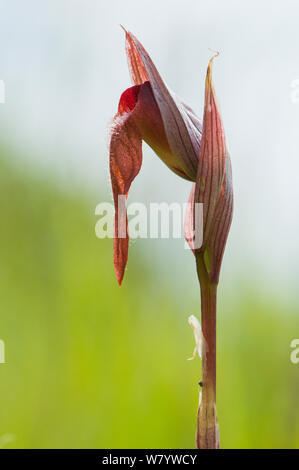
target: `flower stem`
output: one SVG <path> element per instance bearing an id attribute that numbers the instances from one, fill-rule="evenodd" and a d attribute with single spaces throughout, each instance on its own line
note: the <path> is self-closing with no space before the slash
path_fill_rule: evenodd
<path id="1" fill-rule="evenodd" d="M 202 255 L 197 256 L 197 270 L 200 283 L 201 293 L 201 321 L 203 338 L 202 345 L 202 390 L 197 419 L 197 433 L 196 440 L 197 448 L 202 449 L 215 449 L 219 448 L 219 430 L 216 409 L 216 313 L 217 291 L 217 284 L 210 282 L 209 276 Z"/>

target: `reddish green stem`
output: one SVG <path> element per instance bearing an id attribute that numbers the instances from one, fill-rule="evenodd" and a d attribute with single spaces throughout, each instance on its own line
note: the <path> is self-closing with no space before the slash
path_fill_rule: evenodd
<path id="1" fill-rule="evenodd" d="M 201 321 L 203 338 L 202 353 L 202 393 L 201 400 L 198 411 L 197 424 L 197 439 L 196 437 L 197 448 L 214 449 L 219 448 L 219 432 L 216 408 L 216 313 L 217 291 L 217 284 L 211 283 L 202 256 L 197 258 L 197 268 L 201 291 Z"/>

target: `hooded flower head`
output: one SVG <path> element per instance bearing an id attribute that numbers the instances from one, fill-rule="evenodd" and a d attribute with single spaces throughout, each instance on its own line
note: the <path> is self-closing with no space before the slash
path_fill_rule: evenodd
<path id="1" fill-rule="evenodd" d="M 111 128 L 110 153 L 110 170 L 115 209 L 114 262 L 117 279 L 120 285 L 123 278 L 128 256 L 129 233 L 125 207 L 120 196 L 127 197 L 132 182 L 139 172 L 142 164 L 142 140 L 144 140 L 173 172 L 185 179 L 194 182 L 190 197 L 190 209 L 186 219 L 185 227 L 186 237 L 192 247 L 192 232 L 194 228 L 193 202 L 204 202 L 204 235 L 202 248 L 193 252 L 208 252 L 210 257 L 209 268 L 212 276 L 217 277 L 218 264 L 221 260 L 227 236 L 222 231 L 223 220 L 229 228 L 231 213 L 226 207 L 230 200 L 228 188 L 232 180 L 227 174 L 230 170 L 222 124 L 216 101 L 211 74 L 212 61 L 209 65 L 206 82 L 205 103 L 203 126 L 193 110 L 179 99 L 165 84 L 147 52 L 133 34 L 126 32 L 126 48 L 130 73 L 134 85 L 123 92 Z"/>

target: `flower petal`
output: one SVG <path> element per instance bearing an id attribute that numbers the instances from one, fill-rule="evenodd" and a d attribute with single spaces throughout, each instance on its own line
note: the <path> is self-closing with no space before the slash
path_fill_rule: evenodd
<path id="1" fill-rule="evenodd" d="M 165 132 L 164 126 L 159 108 L 157 105 L 150 83 L 148 81 L 140 86 L 140 90 L 138 95 L 138 99 L 133 114 L 135 122 L 142 135 L 143 140 L 147 143 L 168 167 L 178 175 L 188 180 L 190 179 L 188 175 L 188 169 L 177 155 L 172 152 Z"/>
<path id="2" fill-rule="evenodd" d="M 215 55 L 209 62 L 207 71 L 205 93 L 205 103 L 203 123 L 203 130 L 200 151 L 194 201 L 203 203 L 204 219 L 204 232 L 202 249 L 204 250 L 212 228 L 212 223 L 223 182 L 225 173 L 226 149 L 225 137 L 221 117 L 217 103 L 214 87 L 212 80 L 212 65 Z"/>
<path id="3" fill-rule="evenodd" d="M 224 251 L 232 219 L 233 205 L 232 173 L 230 159 L 226 147 L 223 125 L 216 98 L 212 77 L 212 65 L 215 55 L 209 62 L 206 79 L 204 121 L 196 185 L 192 187 L 185 219 L 185 237 L 196 257 L 198 266 L 203 265 L 211 283 L 218 283 L 220 270 Z M 204 220 L 204 229 L 203 242 L 200 249 L 194 250 L 193 244 L 194 222 L 194 202 L 203 202 Z"/>
<path id="4" fill-rule="evenodd" d="M 196 177 L 201 136 L 201 126 L 196 124 L 199 122 L 198 118 L 194 119 L 195 113 L 170 91 L 162 79 L 150 57 L 142 45 L 132 33 L 126 32 L 126 40 L 129 65 L 132 79 L 134 84 L 138 84 L 147 80 L 150 82 L 156 102 L 160 110 L 170 148 L 173 154 L 178 156 L 187 169 L 186 174 L 191 181 L 195 181 Z"/>
<path id="5" fill-rule="evenodd" d="M 211 264 L 210 265 L 210 278 L 212 283 L 218 283 L 220 270 L 225 247 L 232 220 L 233 210 L 233 200 L 232 177 L 231 164 L 229 155 L 227 153 L 226 160 L 226 172 L 225 177 L 218 202 L 216 208 L 213 221 L 213 228 L 210 239 L 207 246 L 207 250 L 212 254 L 210 257 Z"/>
<path id="6" fill-rule="evenodd" d="M 132 38 L 130 33 L 126 31 L 126 29 L 122 26 L 121 26 L 125 32 L 126 36 L 126 50 L 128 62 L 129 69 L 132 81 L 135 85 L 139 85 L 149 80 L 147 73 L 138 51 L 134 41 Z"/>
<path id="7" fill-rule="evenodd" d="M 127 263 L 129 238 L 128 231 L 125 204 L 119 204 L 119 196 L 127 196 L 131 183 L 139 172 L 142 164 L 142 137 L 137 127 L 132 118 L 131 113 L 125 113 L 115 117 L 112 127 L 112 131 L 110 143 L 110 171 L 113 194 L 115 209 L 114 250 L 114 260 L 115 270 L 118 282 L 121 285 L 125 269 Z"/>
<path id="8" fill-rule="evenodd" d="M 140 170 L 142 159 L 142 139 L 146 141 L 169 168 L 184 178 L 189 179 L 186 173 L 186 169 L 178 157 L 171 152 L 165 132 L 161 114 L 154 97 L 150 83 L 148 81 L 140 85 L 136 85 L 124 91 L 119 101 L 118 110 L 111 127 L 110 156 L 110 169 L 115 209 L 114 259 L 115 269 L 119 284 L 121 284 L 127 262 L 129 239 L 125 200 L 132 182 Z M 119 201 L 119 196 L 125 197 Z"/>

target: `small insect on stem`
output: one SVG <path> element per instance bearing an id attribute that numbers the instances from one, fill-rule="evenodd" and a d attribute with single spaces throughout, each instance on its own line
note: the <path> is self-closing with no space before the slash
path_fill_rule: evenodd
<path id="1" fill-rule="evenodd" d="M 200 387 L 203 387 L 203 382 L 201 379 L 198 384 Z"/>

